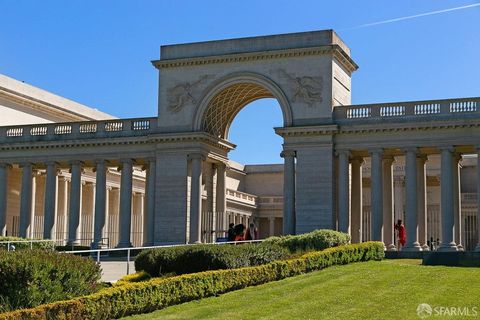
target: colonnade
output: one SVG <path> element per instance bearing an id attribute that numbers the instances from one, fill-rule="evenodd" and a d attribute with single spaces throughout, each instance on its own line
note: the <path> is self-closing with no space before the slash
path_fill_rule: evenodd
<path id="1" fill-rule="evenodd" d="M 406 207 L 405 215 L 406 243 L 402 250 L 407 251 L 414 251 L 429 250 L 427 243 L 427 230 L 426 163 L 429 155 L 421 153 L 419 148 L 406 148 L 402 151 L 405 158 L 405 173 Z M 373 149 L 368 151 L 371 159 L 371 240 L 384 242 L 386 250 L 396 250 L 393 215 L 394 211 L 393 164 L 395 157 L 382 149 Z M 363 158 L 358 156 L 352 156 L 353 150 L 338 150 L 337 154 L 338 158 L 338 230 L 352 235 L 352 242 L 362 242 L 362 170 Z M 461 241 L 462 223 L 461 219 L 459 162 L 462 156 L 452 147 L 439 147 L 441 158 L 441 243 L 439 251 L 451 251 L 464 250 Z M 480 231 L 480 205 L 476 216 Z M 477 184 L 480 200 L 480 169 Z M 475 250 L 480 251 L 480 243 Z"/>
<path id="2" fill-rule="evenodd" d="M 228 222 L 226 208 L 226 179 L 227 165 L 222 162 L 207 162 L 205 157 L 199 153 L 193 153 L 188 156 L 188 159 L 191 171 L 190 190 L 190 207 L 189 243 L 198 243 L 202 242 L 202 216 L 204 219 L 203 211 L 209 212 L 213 214 L 211 220 L 213 233 L 217 230 L 228 230 Z M 216 184 L 210 183 L 205 186 L 214 190 L 207 190 L 207 196 L 215 197 L 215 201 L 211 200 L 209 203 L 210 208 L 202 208 L 202 203 L 203 185 L 202 180 L 204 172 L 203 167 L 205 163 L 212 166 L 212 170 L 208 170 L 204 173 L 210 175 L 206 179 L 213 180 L 214 175 L 216 178 Z M 216 214 L 221 214 L 222 216 L 217 217 Z"/>
<path id="3" fill-rule="evenodd" d="M 67 245 L 80 245 L 82 197 L 82 177 L 83 169 L 92 166 L 79 161 L 70 161 L 67 166 L 51 161 L 36 165 L 46 169 L 45 187 L 43 239 L 55 239 L 55 224 L 58 210 L 57 206 L 59 193 L 58 186 L 59 169 L 70 169 L 70 191 L 65 187 L 63 191 L 63 203 L 66 207 L 66 197 L 68 191 L 68 218 Z M 107 184 L 107 168 L 115 166 L 103 159 L 93 161 L 93 170 L 95 174 L 95 186 L 93 190 L 94 223 L 92 247 L 97 248 L 102 246 L 106 226 L 109 201 L 109 194 Z M 131 159 L 121 159 L 118 167 L 121 173 L 119 208 L 119 240 L 118 247 L 132 247 L 131 234 L 132 199 L 133 191 L 133 169 L 135 162 Z M 35 198 L 34 190 L 36 190 L 35 181 L 31 176 L 34 169 L 34 164 L 30 163 L 19 163 L 22 176 L 21 181 L 19 223 L 19 237 L 29 237 L 28 231 L 31 227 L 33 210 Z M 144 213 L 144 225 L 143 236 L 145 245 L 153 245 L 154 234 L 155 172 L 155 158 L 142 160 L 144 170 L 146 170 L 146 180 L 145 189 L 146 197 Z M 1 235 L 6 235 L 7 174 L 10 164 L 0 163 L 0 227 Z"/>

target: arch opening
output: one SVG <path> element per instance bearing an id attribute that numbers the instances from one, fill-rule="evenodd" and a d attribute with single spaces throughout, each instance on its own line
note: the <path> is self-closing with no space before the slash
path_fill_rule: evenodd
<path id="1" fill-rule="evenodd" d="M 194 127 L 196 131 L 203 131 L 209 133 L 218 138 L 228 139 L 228 132 L 231 124 L 236 115 L 248 104 L 254 101 L 265 98 L 273 98 L 277 100 L 283 115 L 283 126 L 292 126 L 292 113 L 287 98 L 281 89 L 271 80 L 261 75 L 253 73 L 240 73 L 231 75 L 219 80 L 204 97 L 198 109 L 195 119 Z"/>
<path id="2" fill-rule="evenodd" d="M 279 164 L 283 162 L 280 156 L 282 149 L 283 138 L 276 134 L 273 129 L 274 128 L 282 125 L 283 119 L 281 111 L 277 100 L 270 98 L 263 98 L 247 104 L 234 118 L 228 130 L 228 139 L 232 142 L 236 144 L 236 148 L 228 153 L 228 158 L 232 160 L 246 165 L 259 164 Z"/>

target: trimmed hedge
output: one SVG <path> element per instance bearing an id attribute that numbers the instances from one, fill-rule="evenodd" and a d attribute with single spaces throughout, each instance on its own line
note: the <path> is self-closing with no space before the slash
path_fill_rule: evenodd
<path id="1" fill-rule="evenodd" d="M 324 251 L 308 253 L 296 259 L 277 261 L 260 266 L 226 270 L 221 270 L 197 273 L 162 279 L 153 279 L 147 282 L 131 283 L 103 290 L 95 294 L 73 300 L 54 303 L 40 306 L 36 308 L 0 314 L 0 320 L 27 319 L 112 319 L 134 314 L 145 313 L 177 304 L 265 283 L 325 268 L 329 266 L 369 260 L 381 260 L 384 256 L 383 242 L 367 242 L 326 249 Z"/>
<path id="2" fill-rule="evenodd" d="M 101 269 L 94 261 L 68 254 L 61 254 L 53 251 L 39 250 L 4 251 L 0 251 L 0 310 L 5 311 L 32 307 L 49 302 L 70 299 L 95 292 L 101 276 Z"/>
<path id="3" fill-rule="evenodd" d="M 291 235 L 267 238 L 264 243 L 276 244 L 288 249 L 292 253 L 315 251 L 347 244 L 350 242 L 350 237 L 348 234 L 332 230 L 324 229 L 320 229 L 312 232 L 298 235 Z"/>
<path id="4" fill-rule="evenodd" d="M 52 250 L 55 246 L 55 242 L 53 241 L 48 241 L 34 242 L 31 244 L 28 241 L 31 240 L 36 240 L 34 239 L 29 239 L 17 237 L 1 237 L 0 235 L 0 242 L 7 241 L 15 241 L 15 243 L 10 244 L 15 246 L 15 250 L 24 249 L 29 249 L 32 244 L 32 249 L 48 249 Z M 4 249 L 7 250 L 7 243 L 0 243 L 0 249 Z"/>
<path id="5" fill-rule="evenodd" d="M 173 273 L 177 275 L 211 270 L 228 269 L 232 269 L 250 266 L 262 265 L 273 261 L 287 258 L 289 252 L 281 246 L 271 243 L 263 244 L 250 244 L 246 243 L 241 245 L 216 245 L 212 244 L 150 249 L 142 251 L 135 260 L 135 267 L 137 271 L 142 270 L 154 277 Z"/>

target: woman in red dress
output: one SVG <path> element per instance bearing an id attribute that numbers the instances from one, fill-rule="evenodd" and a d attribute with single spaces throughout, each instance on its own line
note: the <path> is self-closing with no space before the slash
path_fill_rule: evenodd
<path id="1" fill-rule="evenodd" d="M 402 222 L 403 221 L 399 219 L 398 221 L 397 219 L 397 223 L 394 227 L 394 229 L 398 231 L 398 240 L 397 249 L 400 250 L 406 243 L 406 231 L 405 227 Z"/>

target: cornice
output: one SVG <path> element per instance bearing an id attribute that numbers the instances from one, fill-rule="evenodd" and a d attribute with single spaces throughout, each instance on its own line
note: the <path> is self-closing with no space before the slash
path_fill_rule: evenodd
<path id="1" fill-rule="evenodd" d="M 326 46 L 322 46 L 294 49 L 290 49 L 266 51 L 247 53 L 200 57 L 162 60 L 158 60 L 152 61 L 152 64 L 159 69 L 179 67 L 204 65 L 208 64 L 229 63 L 264 60 L 296 57 L 318 55 L 331 54 L 351 73 L 359 68 L 350 56 L 338 45 L 328 45 Z"/>
<path id="2" fill-rule="evenodd" d="M 0 151 L 54 149 L 68 148 L 91 147 L 115 146 L 128 145 L 139 145 L 163 143 L 203 142 L 224 150 L 229 150 L 233 149 L 235 145 L 223 139 L 218 139 L 207 133 L 201 132 L 189 132 L 191 133 L 168 134 L 154 134 L 142 136 L 119 137 L 106 139 L 102 138 L 90 139 L 92 138 L 71 140 L 53 141 L 26 141 L 10 143 L 0 143 Z"/>
<path id="3" fill-rule="evenodd" d="M 338 134 L 346 134 L 369 133 L 403 132 L 408 131 L 427 131 L 443 129 L 455 129 L 476 128 L 480 128 L 480 123 L 478 119 L 470 122 L 464 120 L 460 123 L 455 123 L 451 121 L 445 121 L 439 122 L 433 121 L 426 123 L 411 122 L 407 123 L 402 123 L 394 124 L 396 123 L 370 124 L 359 124 L 339 125 Z"/>
<path id="4" fill-rule="evenodd" d="M 275 133 L 283 137 L 302 136 L 308 136 L 329 135 L 333 135 L 338 133 L 338 125 L 323 125 L 319 126 L 315 126 L 293 127 L 285 127 L 275 128 Z"/>

